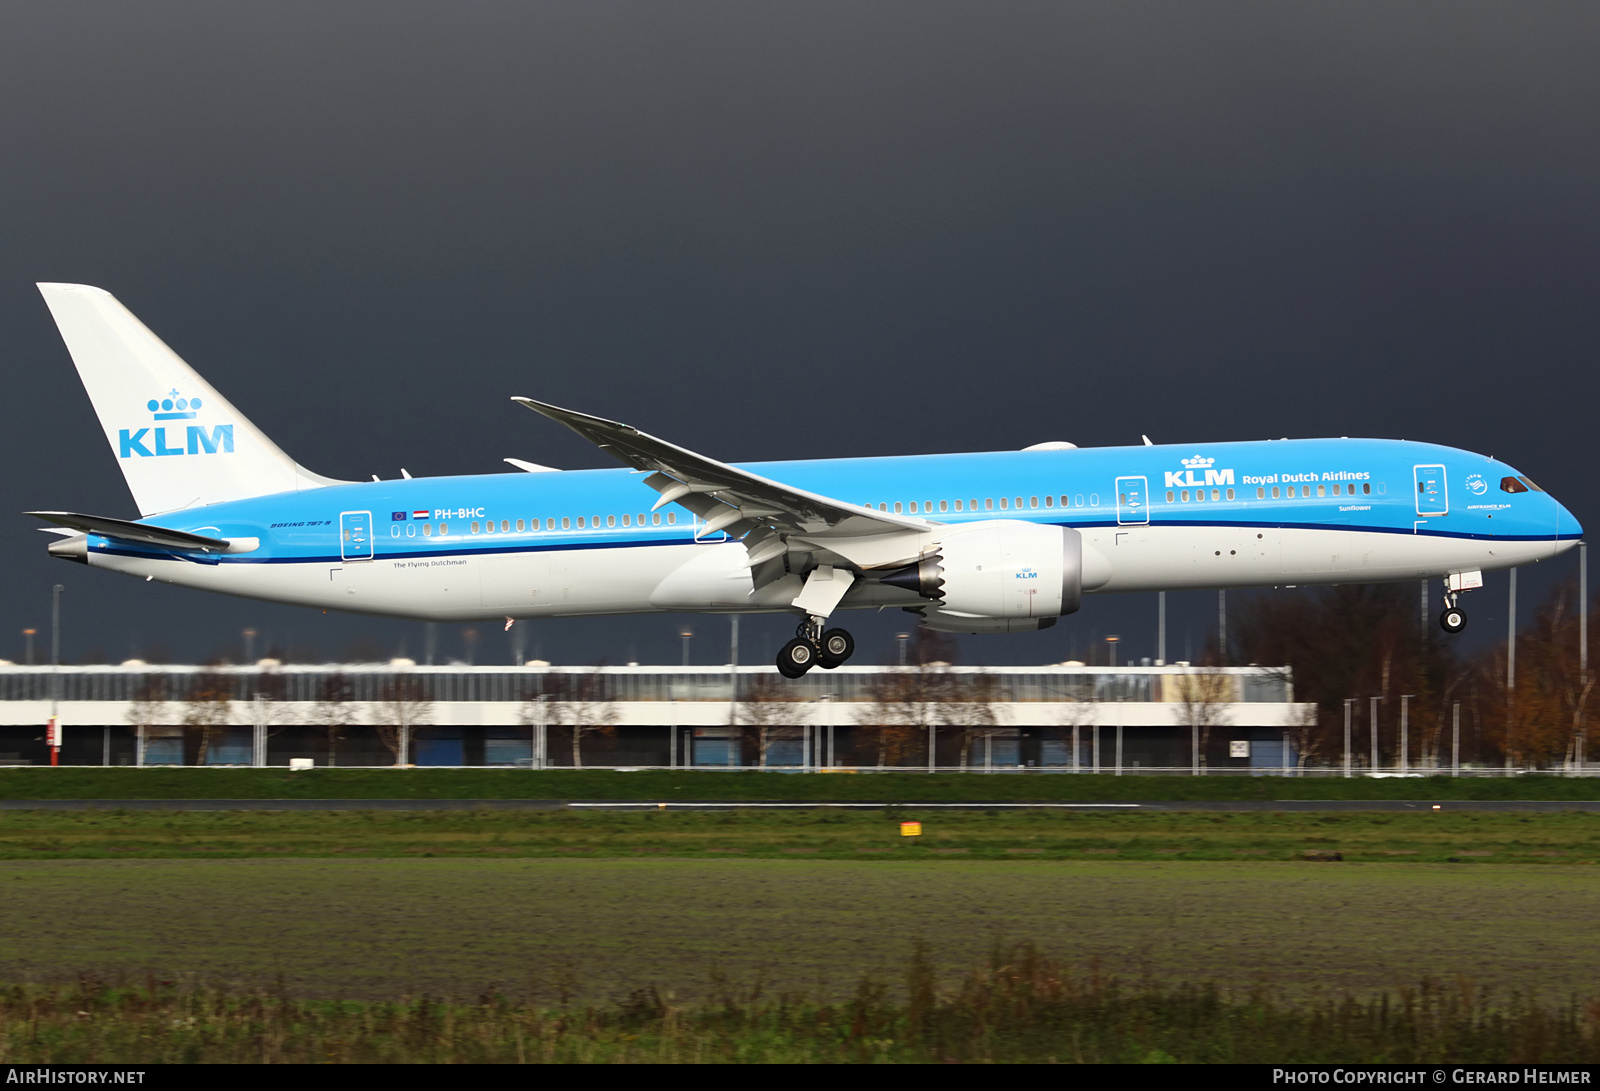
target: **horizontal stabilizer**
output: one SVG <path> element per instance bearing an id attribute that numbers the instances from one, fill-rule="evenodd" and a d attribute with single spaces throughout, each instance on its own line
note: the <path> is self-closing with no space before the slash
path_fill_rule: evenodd
<path id="1" fill-rule="evenodd" d="M 227 553 L 233 544 L 230 540 L 216 538 L 114 518 L 63 512 L 27 512 L 26 514 L 46 521 L 54 525 L 104 537 L 114 538 L 174 550 L 213 553 Z"/>

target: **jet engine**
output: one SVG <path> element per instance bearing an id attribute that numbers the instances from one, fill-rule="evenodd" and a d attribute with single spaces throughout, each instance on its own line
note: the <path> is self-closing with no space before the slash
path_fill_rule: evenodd
<path id="1" fill-rule="evenodd" d="M 878 577 L 879 582 L 913 591 L 929 600 L 941 622 L 960 624 L 959 618 L 1008 620 L 1055 618 L 1079 610 L 1083 588 L 1083 547 L 1080 533 L 1072 528 L 996 519 L 947 529 L 920 562 Z"/>

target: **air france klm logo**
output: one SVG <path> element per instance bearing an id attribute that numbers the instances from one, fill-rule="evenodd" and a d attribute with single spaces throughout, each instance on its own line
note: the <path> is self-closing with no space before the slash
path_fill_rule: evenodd
<path id="1" fill-rule="evenodd" d="M 119 458 L 234 453 L 234 433 L 232 424 L 219 424 L 207 429 L 206 425 L 192 424 L 185 426 L 165 425 L 147 426 L 136 430 L 120 429 L 118 437 Z M 203 404 L 201 398 L 184 398 L 175 387 L 166 397 L 149 399 L 147 406 L 155 421 L 194 420 Z M 169 446 L 169 427 L 174 445 Z M 180 427 L 184 435 L 179 438 Z"/>
<path id="2" fill-rule="evenodd" d="M 1234 469 L 1213 470 L 1214 458 L 1197 455 L 1182 460 L 1183 471 L 1165 471 L 1165 489 L 1219 486 L 1231 486 L 1235 484 Z M 1198 478 L 1197 471 L 1201 474 Z"/>

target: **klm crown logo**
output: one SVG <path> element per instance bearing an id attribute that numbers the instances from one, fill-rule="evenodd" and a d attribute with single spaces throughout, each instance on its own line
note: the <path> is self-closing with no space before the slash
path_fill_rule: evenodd
<path id="1" fill-rule="evenodd" d="M 202 406 L 202 400 L 198 398 L 186 398 L 179 396 L 179 391 L 174 387 L 165 398 L 151 398 L 146 405 L 157 421 L 166 420 L 191 419 L 196 418 L 197 412 Z"/>
<path id="2" fill-rule="evenodd" d="M 1214 463 L 1216 459 L 1197 455 L 1192 457 L 1181 460 L 1183 466 L 1189 470 L 1210 468 Z"/>
<path id="3" fill-rule="evenodd" d="M 180 443 L 173 427 L 175 445 L 169 447 L 167 426 L 144 427 L 136 430 L 120 429 L 118 439 L 118 458 L 213 454 L 230 454 L 234 452 L 233 424 L 218 424 L 208 429 L 203 425 L 187 425 Z M 149 399 L 144 405 L 156 421 L 194 420 L 203 406 L 201 397 L 183 397 L 176 387 L 162 397 Z"/>

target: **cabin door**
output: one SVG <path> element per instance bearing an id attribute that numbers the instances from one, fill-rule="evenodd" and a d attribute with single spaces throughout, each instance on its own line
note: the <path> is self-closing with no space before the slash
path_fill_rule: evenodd
<path id="1" fill-rule="evenodd" d="M 1414 467 L 1414 478 L 1416 489 L 1416 513 L 1420 516 L 1442 516 L 1448 514 L 1448 500 L 1445 467 L 1439 464 L 1419 465 Z"/>
<path id="2" fill-rule="evenodd" d="M 1147 490 L 1147 479 L 1141 475 L 1131 477 L 1118 477 L 1115 482 L 1117 497 L 1117 516 L 1119 525 L 1145 525 L 1149 523 Z"/>
<path id="3" fill-rule="evenodd" d="M 340 516 L 340 542 L 341 558 L 345 561 L 369 561 L 373 559 L 373 548 L 372 517 L 370 511 L 342 512 Z"/>

